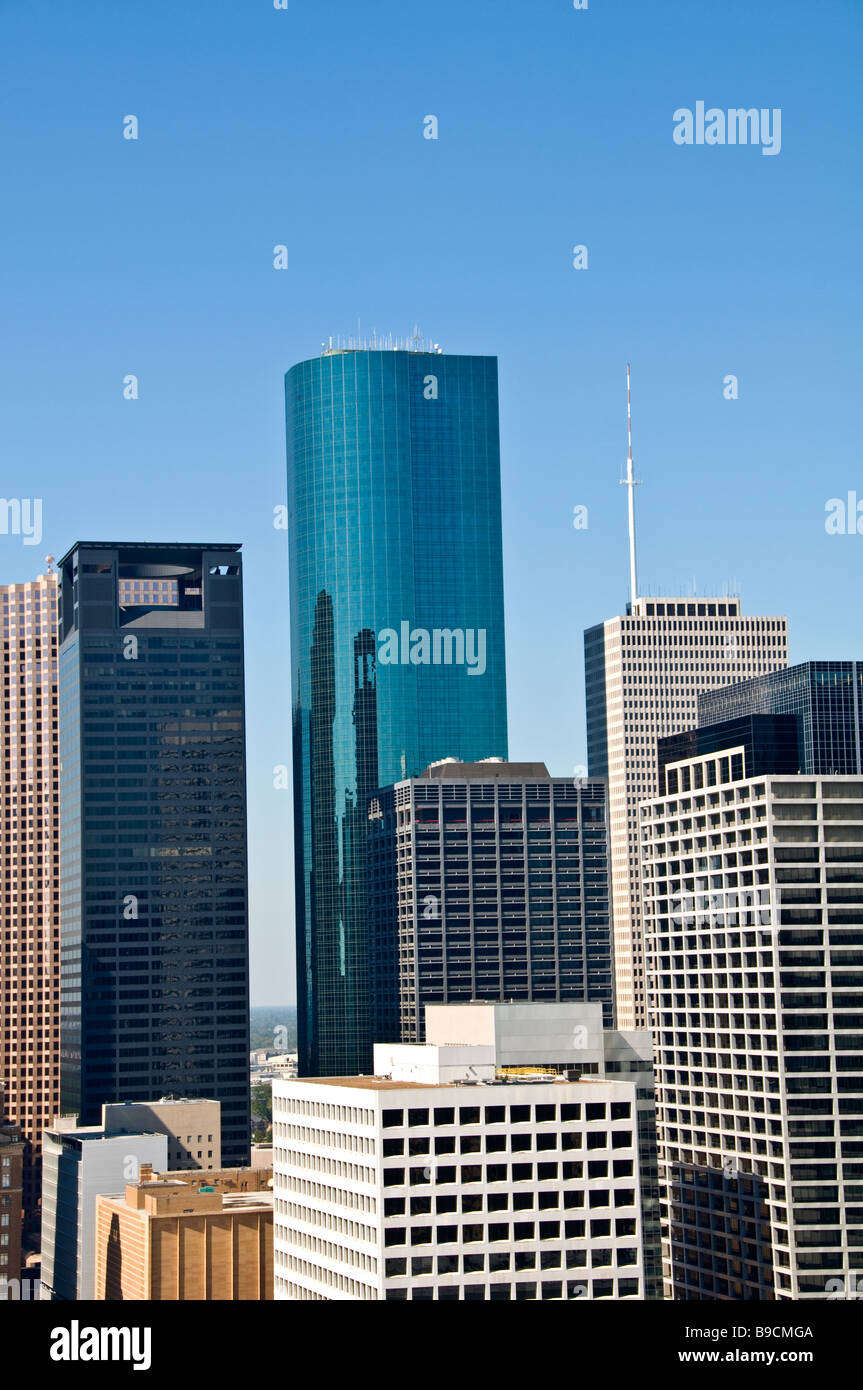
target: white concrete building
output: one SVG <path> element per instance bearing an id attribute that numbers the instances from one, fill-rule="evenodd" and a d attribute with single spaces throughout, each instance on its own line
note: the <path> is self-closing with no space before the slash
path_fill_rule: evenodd
<path id="1" fill-rule="evenodd" d="M 732 782 L 717 774 L 731 759 L 714 755 L 686 760 L 665 770 L 690 772 L 669 782 L 688 789 L 650 801 L 641 808 L 644 910 L 656 1065 L 658 1151 L 666 1296 L 681 1299 L 807 1299 L 841 1297 L 863 1270 L 863 784 L 851 776 L 748 776 Z"/>
<path id="2" fill-rule="evenodd" d="M 273 1090 L 275 1298 L 280 1299 L 641 1299 L 645 1282 L 638 1139 L 638 1100 L 635 1080 L 569 1079 L 531 1062 L 522 1076 L 501 1070 L 493 1043 L 429 1042 L 423 1045 L 387 1045 L 375 1047 L 375 1076 L 277 1081 Z M 449 1014 L 452 1028 L 485 1026 L 501 1005 L 441 1006 L 438 1015 Z M 566 1047 L 573 1053 L 572 1029 Z"/>
<path id="3" fill-rule="evenodd" d="M 614 961 L 618 1027 L 627 1029 L 647 1027 L 638 855 L 638 805 L 657 794 L 657 739 L 697 723 L 697 693 L 788 666 L 787 621 L 784 617 L 742 617 L 739 598 L 639 597 L 625 616 L 617 616 L 585 631 L 585 672 L 588 760 L 588 776 L 608 778 L 611 881 L 614 934 Z"/>
<path id="4" fill-rule="evenodd" d="M 53 1128 L 43 1134 L 41 1300 L 91 1300 L 95 1298 L 95 1268 L 96 1196 L 122 1194 L 127 1182 L 137 1182 L 141 1164 L 150 1164 L 156 1172 L 167 1169 L 168 1139 L 164 1133 L 107 1136 L 101 1127 L 78 1128 L 75 1117 L 59 1117 Z"/>

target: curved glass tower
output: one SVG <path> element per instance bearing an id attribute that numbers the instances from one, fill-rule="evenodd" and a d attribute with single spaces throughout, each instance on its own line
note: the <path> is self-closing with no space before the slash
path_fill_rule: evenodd
<path id="1" fill-rule="evenodd" d="M 293 367 L 286 375 L 298 976 L 299 1068 L 303 1075 L 353 1074 L 371 1069 L 365 870 L 365 830 L 369 797 L 379 786 L 417 775 L 433 761 L 452 755 L 468 762 L 507 754 L 497 379 L 497 359 L 394 350 L 330 351 Z"/>

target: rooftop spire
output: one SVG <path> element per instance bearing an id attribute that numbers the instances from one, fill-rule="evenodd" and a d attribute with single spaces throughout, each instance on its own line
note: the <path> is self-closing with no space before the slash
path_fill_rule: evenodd
<path id="1" fill-rule="evenodd" d="M 628 445 L 626 478 L 620 481 L 628 487 L 628 521 L 630 568 L 630 601 L 633 608 L 637 597 L 636 537 L 635 532 L 634 488 L 640 480 L 635 479 L 633 473 L 631 411 L 630 365 L 628 362 L 626 371 L 627 387 L 627 435 Z"/>

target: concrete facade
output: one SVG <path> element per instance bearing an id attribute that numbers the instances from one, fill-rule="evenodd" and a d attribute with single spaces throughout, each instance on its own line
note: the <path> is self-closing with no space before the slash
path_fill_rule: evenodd
<path id="1" fill-rule="evenodd" d="M 820 1299 L 846 1296 L 863 1265 L 863 794 L 860 777 L 763 776 L 712 785 L 693 759 L 688 791 L 652 800 L 641 808 L 644 905 L 656 1069 L 658 1150 L 666 1295 L 678 1299 Z"/>
<path id="2" fill-rule="evenodd" d="M 639 873 L 639 803 L 658 794 L 656 745 L 658 737 L 679 732 L 696 723 L 698 693 L 788 666 L 787 621 L 782 617 L 743 617 L 738 598 L 638 598 L 626 616 L 617 616 L 584 632 L 588 760 L 588 775 L 608 779 L 614 936 L 614 962 L 618 1028 L 647 1027 L 643 937 Z"/>
<path id="3" fill-rule="evenodd" d="M 494 1043 L 376 1046 L 376 1076 L 276 1082 L 274 1094 L 275 1299 L 508 1300 L 641 1299 L 646 1293 L 639 1153 L 638 1090 L 633 1080 L 593 1077 L 574 1080 L 529 1065 L 520 1077 L 496 1067 Z M 473 1005 L 448 1011 L 466 1015 Z"/>
<path id="4" fill-rule="evenodd" d="M 173 1172 L 185 1169 L 221 1169 L 221 1132 L 220 1103 L 215 1100 L 198 1100 L 183 1098 L 163 1098 L 159 1101 L 111 1103 L 102 1107 L 103 1127 L 109 1134 L 163 1132 L 168 1136 L 168 1168 Z"/>

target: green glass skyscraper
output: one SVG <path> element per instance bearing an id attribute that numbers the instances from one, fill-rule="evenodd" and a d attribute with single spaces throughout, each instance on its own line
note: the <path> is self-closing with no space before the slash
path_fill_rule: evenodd
<path id="1" fill-rule="evenodd" d="M 336 1075 L 370 1071 L 371 1055 L 365 876 L 365 839 L 369 798 L 378 787 L 418 774 L 433 761 L 452 756 L 470 762 L 507 754 L 497 371 L 496 358 L 425 351 L 331 350 L 291 368 L 286 377 L 290 567 L 299 1050 L 301 1075 Z"/>

